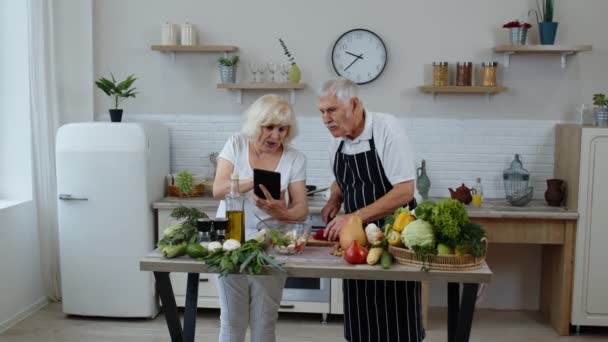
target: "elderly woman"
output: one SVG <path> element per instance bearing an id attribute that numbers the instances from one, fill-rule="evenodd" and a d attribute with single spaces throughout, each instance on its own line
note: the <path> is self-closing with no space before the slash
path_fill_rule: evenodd
<path id="1" fill-rule="evenodd" d="M 297 135 L 297 129 L 295 116 L 291 107 L 285 98 L 275 95 L 266 95 L 261 97 L 251 105 L 245 113 L 241 133 L 236 133 L 229 138 L 219 155 L 215 180 L 213 186 L 213 196 L 218 199 L 223 199 L 230 189 L 230 177 L 235 172 L 239 177 L 239 190 L 247 196 L 244 207 L 245 214 L 246 239 L 254 237 L 258 220 L 255 215 L 263 219 L 271 217 L 275 219 L 297 221 L 304 220 L 308 213 L 305 180 L 306 159 L 302 153 L 289 146 L 289 142 Z M 275 327 L 286 277 L 278 276 L 230 275 L 218 278 L 221 312 L 220 342 L 244 342 L 247 326 L 251 327 L 251 341 L 267 342 L 276 340 Z M 258 198 L 253 192 L 253 168 L 273 171 L 281 173 L 281 198 L 277 201 L 267 194 L 265 199 Z"/>

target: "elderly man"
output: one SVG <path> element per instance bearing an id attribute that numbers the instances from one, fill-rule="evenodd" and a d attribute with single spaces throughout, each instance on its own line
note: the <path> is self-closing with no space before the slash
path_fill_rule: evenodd
<path id="1" fill-rule="evenodd" d="M 358 94 L 357 85 L 348 79 L 336 79 L 325 82 L 322 86 L 319 107 L 324 123 L 333 137 L 330 146 L 330 157 L 335 180 L 331 187 L 331 196 L 322 211 L 323 218 L 326 224 L 325 235 L 331 240 L 336 238 L 351 215 L 358 215 L 364 223 L 374 222 L 380 227 L 384 217 L 400 207 L 409 203 L 411 210 L 416 204 L 413 198 L 415 186 L 415 170 L 411 148 L 405 130 L 393 115 L 366 111 Z M 344 280 L 343 287 L 345 320 L 344 331 L 346 340 L 353 342 L 368 341 L 422 341 L 425 335 L 421 321 L 420 298 L 421 284 L 417 282 L 358 280 Z M 338 215 L 343 202 L 345 215 Z"/>

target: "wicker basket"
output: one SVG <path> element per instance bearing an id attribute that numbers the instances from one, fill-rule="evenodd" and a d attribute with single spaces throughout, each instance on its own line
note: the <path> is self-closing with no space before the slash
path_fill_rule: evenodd
<path id="1" fill-rule="evenodd" d="M 455 256 L 457 255 L 433 255 L 429 256 L 427 262 L 425 263 L 422 258 L 409 249 L 393 246 L 389 246 L 389 251 L 394 257 L 397 263 L 404 265 L 418 267 L 422 268 L 425 267 L 432 270 L 453 271 L 466 271 L 481 268 L 485 260 L 485 255 L 480 257 L 476 257 L 469 255 Z M 487 253 L 487 239 L 482 239 L 486 245 L 486 255 Z"/>
<path id="2" fill-rule="evenodd" d="M 176 179 L 172 174 L 167 177 L 167 196 L 174 197 L 201 197 L 205 195 L 205 184 L 195 179 L 192 192 L 188 194 L 183 193 L 176 184 Z"/>

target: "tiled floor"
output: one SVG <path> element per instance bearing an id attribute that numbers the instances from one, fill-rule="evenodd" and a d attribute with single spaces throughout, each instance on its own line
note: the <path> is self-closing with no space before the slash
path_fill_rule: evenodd
<path id="1" fill-rule="evenodd" d="M 48 306 L 0 335 L 0 342 L 74 342 L 78 341 L 105 342 L 111 341 L 152 342 L 169 341 L 169 335 L 162 315 L 153 320 L 137 319 L 107 319 L 72 317 L 67 317 L 62 313 L 60 304 L 55 303 Z M 540 314 L 533 312 L 478 310 L 475 315 L 471 341 L 490 341 L 494 342 L 531 341 L 537 342 L 562 341 L 608 341 L 608 329 L 597 329 L 592 333 L 584 333 L 580 336 L 560 337 L 546 324 L 541 321 Z M 342 337 L 342 316 L 332 316 L 328 325 L 320 325 L 320 315 L 302 314 L 281 314 L 277 330 L 277 341 L 282 342 L 327 341 L 344 341 Z M 219 328 L 218 310 L 200 310 L 198 315 L 196 341 L 216 341 Z M 445 309 L 431 308 L 426 341 L 446 341 Z"/>

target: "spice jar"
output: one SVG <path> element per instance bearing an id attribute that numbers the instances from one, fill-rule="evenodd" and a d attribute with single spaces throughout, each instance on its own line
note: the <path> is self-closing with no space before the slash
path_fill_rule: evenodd
<path id="1" fill-rule="evenodd" d="M 481 65 L 481 86 L 496 86 L 497 82 L 497 70 L 498 62 L 483 62 Z"/>
<path id="2" fill-rule="evenodd" d="M 449 79 L 448 62 L 433 62 L 433 86 L 448 86 L 449 84 Z"/>
<path id="3" fill-rule="evenodd" d="M 458 62 L 457 65 L 457 78 L 456 85 L 459 86 L 471 86 L 472 84 L 472 62 Z"/>

